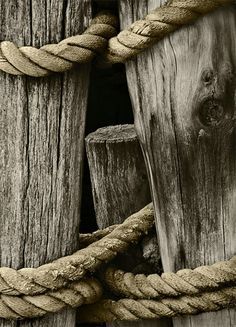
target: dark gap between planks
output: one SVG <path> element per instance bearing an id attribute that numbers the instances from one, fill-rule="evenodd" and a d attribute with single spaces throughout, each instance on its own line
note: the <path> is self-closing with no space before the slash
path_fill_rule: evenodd
<path id="1" fill-rule="evenodd" d="M 85 136 L 101 127 L 120 124 L 128 124 L 133 123 L 133 116 L 126 78 L 124 65 L 115 65 L 102 69 L 93 64 L 91 71 L 88 104 L 86 127 Z M 87 158 L 85 153 L 83 179 L 82 200 L 81 217 L 80 232 L 83 233 L 91 232 L 97 229 L 96 219 L 94 210 L 91 185 Z M 118 8 L 116 0 L 95 0 L 93 3 L 93 15 L 94 15 L 101 10 L 111 10 L 118 15 Z M 97 326 L 105 326 L 105 324 L 85 324 L 78 323 L 78 326 L 82 327 Z"/>

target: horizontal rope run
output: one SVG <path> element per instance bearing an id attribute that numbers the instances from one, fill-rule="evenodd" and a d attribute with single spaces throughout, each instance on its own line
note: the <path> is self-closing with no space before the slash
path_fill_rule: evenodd
<path id="1" fill-rule="evenodd" d="M 48 291 L 43 294 L 27 295 L 19 296 L 16 289 L 16 295 L 7 295 L 7 289 L 2 290 L 3 292 L 0 298 L 0 318 L 9 319 L 19 319 L 41 317 L 49 313 L 56 313 L 68 307 L 76 308 L 82 305 L 96 302 L 102 297 L 102 285 L 95 279 L 89 278 L 85 278 L 77 282 L 73 282 L 66 288 L 62 288 L 55 291 Z M 13 294 L 12 288 L 10 288 L 10 294 Z M 20 282 L 23 281 L 19 278 Z"/>
<path id="2" fill-rule="evenodd" d="M 218 291 L 212 292 L 204 292 L 198 296 L 184 296 L 177 298 L 168 298 L 154 301 L 147 299 L 143 300 L 123 299 L 116 301 L 106 299 L 94 304 L 80 307 L 78 311 L 78 318 L 80 322 L 93 323 L 123 321 L 135 321 L 149 319 L 157 319 L 166 317 L 169 318 L 181 315 L 195 315 L 199 313 L 222 310 L 222 309 L 227 308 L 235 307 L 236 303 L 236 287 L 225 287 Z"/>
<path id="3" fill-rule="evenodd" d="M 34 77 L 43 77 L 49 75 L 54 72 L 64 72 L 70 70 L 76 64 L 84 64 L 92 61 L 98 53 L 104 52 L 107 47 L 108 39 L 117 34 L 117 30 L 118 20 L 114 15 L 106 13 L 101 13 L 93 19 L 89 28 L 81 35 L 72 36 L 63 40 L 57 44 L 49 44 L 42 47 L 40 49 L 30 46 L 17 47 L 13 42 L 5 41 L 0 43 L 0 70 L 13 75 L 26 75 Z"/>
<path id="4" fill-rule="evenodd" d="M 218 8 L 234 2 L 233 0 L 173 0 L 165 5 L 154 10 L 143 19 L 135 22 L 127 29 L 121 32 L 115 37 L 118 20 L 115 16 L 107 13 L 102 13 L 92 20 L 90 27 L 81 35 L 72 36 L 64 40 L 57 44 L 49 44 L 42 47 L 40 49 L 30 46 L 17 47 L 13 42 L 5 41 L 0 43 L 0 70 L 13 75 L 27 75 L 35 77 L 41 77 L 46 76 L 54 72 L 64 72 L 71 69 L 76 64 L 81 64 L 91 62 L 98 54 L 103 56 L 103 60 L 112 63 L 125 62 L 151 46 L 156 42 L 178 29 L 197 20 L 200 16 L 204 15 Z"/>
<path id="5" fill-rule="evenodd" d="M 164 273 L 160 276 L 156 274 L 146 276 L 142 274 L 135 275 L 109 266 L 104 272 L 99 271 L 100 280 L 88 276 L 96 271 L 104 264 L 108 264 L 117 254 L 125 252 L 130 244 L 137 243 L 154 225 L 153 204 L 149 205 L 126 219 L 123 224 L 112 226 L 104 230 L 82 236 L 83 245 L 96 241 L 73 254 L 37 268 L 27 268 L 16 270 L 5 267 L 0 268 L 0 318 L 11 319 L 19 319 L 41 317 L 48 313 L 55 313 L 67 307 L 79 307 L 79 320 L 89 322 L 105 322 L 119 320 L 131 320 L 170 317 L 181 314 L 195 314 L 199 312 L 215 311 L 236 305 L 236 256 L 228 261 L 219 262 L 211 266 L 204 266 L 193 269 L 184 269 L 174 273 Z M 116 301 L 102 298 L 104 284 L 120 299 Z"/>
<path id="6" fill-rule="evenodd" d="M 176 273 L 168 272 L 164 273 L 160 276 L 156 274 L 151 274 L 147 276 L 140 274 L 135 275 L 131 273 L 128 273 L 110 266 L 104 274 L 104 280 L 112 292 L 121 297 L 140 299 L 159 299 L 165 297 L 178 297 L 184 295 L 194 296 L 199 294 L 204 291 L 209 291 L 218 290 L 223 287 L 232 286 L 236 286 L 236 257 L 235 257 L 229 261 L 218 262 L 210 266 L 202 266 L 193 270 L 189 269 L 180 270 Z"/>
<path id="7" fill-rule="evenodd" d="M 138 242 L 140 238 L 146 234 L 154 226 L 153 206 L 150 204 L 138 212 L 127 218 L 123 224 L 119 225 L 111 231 L 104 237 L 97 241 L 69 256 L 58 259 L 51 263 L 43 265 L 37 268 L 25 268 L 18 270 L 6 267 L 0 267 L 0 318 L 11 319 L 19 319 L 42 316 L 49 312 L 57 312 L 61 310 L 66 306 L 77 307 L 82 304 L 95 302 L 101 297 L 102 291 L 101 283 L 97 280 L 85 277 L 85 275 L 94 272 L 102 265 L 112 260 L 120 253 L 124 252 L 132 244 Z"/>

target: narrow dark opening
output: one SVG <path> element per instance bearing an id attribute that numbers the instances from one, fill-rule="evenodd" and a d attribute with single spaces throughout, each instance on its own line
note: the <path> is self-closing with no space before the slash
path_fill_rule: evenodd
<path id="1" fill-rule="evenodd" d="M 102 127 L 107 126 L 120 124 L 133 123 L 133 116 L 126 79 L 125 68 L 123 65 L 115 65 L 105 69 L 100 69 L 94 65 L 91 72 L 87 114 L 86 135 Z M 83 179 L 82 206 L 82 216 L 80 228 L 80 232 L 90 232 L 96 230 L 97 228 L 94 211 L 90 179 L 87 159 L 85 154 L 85 159 Z"/>
<path id="2" fill-rule="evenodd" d="M 87 115 L 85 136 L 99 128 L 112 125 L 133 123 L 133 117 L 131 105 L 126 78 L 125 69 L 124 65 L 118 64 L 104 68 L 100 68 L 94 63 L 91 70 Z M 80 233 L 84 233 L 91 232 L 97 229 L 96 219 L 94 209 L 91 184 L 87 158 L 85 153 L 84 169 L 83 176 L 82 204 L 81 213 Z M 118 15 L 117 0 L 95 0 L 93 3 L 93 15 L 102 10 L 111 10 Z M 105 324 L 78 324 L 78 326 L 105 326 Z"/>
<path id="3" fill-rule="evenodd" d="M 87 115 L 86 130 L 86 135 L 102 127 L 113 125 L 122 124 L 133 123 L 133 117 L 131 105 L 126 78 L 125 69 L 124 65 L 118 64 L 104 68 L 100 68 L 94 63 L 91 70 Z M 80 232 L 82 233 L 91 232 L 97 229 L 93 203 L 89 171 L 87 159 L 85 153 L 85 158 L 83 178 L 82 202 Z M 117 1 L 113 0 L 95 0 L 93 3 L 93 10 L 94 14 L 102 10 L 111 10 L 118 15 Z"/>
<path id="4" fill-rule="evenodd" d="M 107 10 L 112 11 L 118 14 L 118 1 L 116 0 L 93 0 L 92 4 L 93 10 L 93 14 L 95 14 L 103 10 Z"/>

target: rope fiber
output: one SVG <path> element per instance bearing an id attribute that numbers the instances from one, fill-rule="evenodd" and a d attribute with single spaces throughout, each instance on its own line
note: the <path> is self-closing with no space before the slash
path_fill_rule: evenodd
<path id="1" fill-rule="evenodd" d="M 17 47 L 13 42 L 7 41 L 0 42 L 0 70 L 13 75 L 27 75 L 35 77 L 43 77 L 55 72 L 64 72 L 71 69 L 76 64 L 82 64 L 90 62 L 94 59 L 96 55 L 102 55 L 104 61 L 112 63 L 125 62 L 151 46 L 156 42 L 178 29 L 187 24 L 191 24 L 201 16 L 206 14 L 220 7 L 233 3 L 233 0 L 173 0 L 165 5 L 153 11 L 142 20 L 135 21 L 128 29 L 120 32 L 116 37 L 117 32 L 118 20 L 115 16 L 109 13 L 101 13 L 93 19 L 90 26 L 83 34 L 69 37 L 57 44 L 51 44 L 45 45 L 39 49 L 29 46 Z"/>

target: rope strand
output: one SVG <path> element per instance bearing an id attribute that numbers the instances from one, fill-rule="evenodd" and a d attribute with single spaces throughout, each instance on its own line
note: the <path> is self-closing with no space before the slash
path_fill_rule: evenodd
<path id="1" fill-rule="evenodd" d="M 96 271 L 102 265 L 114 259 L 117 254 L 125 251 L 131 243 L 135 243 L 149 231 L 154 226 L 154 219 L 153 206 L 150 204 L 143 209 L 127 218 L 123 224 L 109 228 L 102 232 L 96 232 L 92 235 L 86 236 L 87 241 L 105 235 L 103 238 L 91 244 L 86 248 L 80 250 L 73 254 L 37 268 L 25 268 L 17 270 L 5 267 L 0 268 L 0 318 L 11 319 L 20 319 L 32 317 L 41 317 L 48 313 L 57 312 L 68 306 L 73 307 L 81 306 L 80 312 L 80 319 L 90 322 L 111 321 L 118 319 L 132 320 L 170 316 L 181 314 L 193 314 L 204 311 L 213 311 L 236 304 L 236 257 L 224 262 L 219 262 L 211 266 L 202 266 L 193 270 L 187 269 L 181 270 L 176 273 L 165 273 L 160 276 L 156 274 L 147 276 L 128 273 L 110 267 L 106 270 L 103 278 L 112 291 L 122 297 L 129 297 L 129 299 L 121 299 L 117 301 L 101 299 L 103 289 L 100 281 L 94 278 L 85 278 L 85 275 Z"/>
<path id="2" fill-rule="evenodd" d="M 55 72 L 64 72 L 71 69 L 76 64 L 84 64 L 92 61 L 97 54 L 102 52 L 106 49 L 108 40 L 117 33 L 118 20 L 114 15 L 106 13 L 101 13 L 93 19 L 90 26 L 83 34 L 70 37 L 57 44 L 49 44 L 38 49 L 31 46 L 25 46 L 18 48 L 13 42 L 7 41 L 1 42 L 0 47 L 0 70 L 13 75 L 28 75 L 34 77 L 43 77 Z"/>
<path id="3" fill-rule="evenodd" d="M 219 262 L 213 265 L 199 267 L 193 270 L 189 269 L 180 270 L 176 273 L 168 272 L 161 275 L 153 274 L 146 276 L 143 274 L 136 274 L 128 273 L 113 267 L 108 267 L 104 274 L 104 281 L 113 293 L 123 297 L 138 299 L 157 299 L 165 297 L 176 297 L 184 295 L 188 295 L 192 296 L 199 294 L 204 291 L 218 290 L 223 287 L 230 285 L 231 286 L 236 286 L 236 257 L 233 257 L 231 260 L 223 262 Z"/>
<path id="4" fill-rule="evenodd" d="M 90 62 L 94 59 L 96 55 L 102 55 L 105 62 L 113 63 L 124 62 L 132 58 L 166 36 L 185 25 L 195 22 L 199 17 L 225 5 L 233 3 L 233 0 L 173 0 L 173 1 L 153 11 L 142 20 L 135 21 L 128 29 L 120 32 L 116 37 L 117 31 L 118 20 L 115 16 L 108 13 L 100 13 L 96 18 L 92 20 L 91 25 L 83 34 L 70 37 L 57 44 L 49 44 L 44 46 L 39 49 L 29 46 L 17 47 L 13 42 L 5 41 L 0 43 L 0 70 L 13 75 L 27 75 L 35 77 L 43 77 L 55 72 L 64 72 L 73 68 L 74 64 L 82 64 Z"/>
<path id="5" fill-rule="evenodd" d="M 227 287 L 215 292 L 205 292 L 198 296 L 184 296 L 177 298 L 166 298 L 154 301 L 147 299 L 143 300 L 123 299 L 115 301 L 109 299 L 103 300 L 91 305 L 83 306 L 78 310 L 79 322 L 95 323 L 106 322 L 113 322 L 117 320 L 126 321 L 133 321 L 149 319 L 157 319 L 165 317 L 174 317 L 180 315 L 194 315 L 202 312 L 217 311 L 226 308 L 234 307 L 236 304 L 236 287 Z"/>
<path id="6" fill-rule="evenodd" d="M 50 290 L 56 290 L 64 287 L 71 282 L 77 281 L 84 277 L 86 273 L 93 272 L 103 264 L 110 261 L 115 258 L 117 254 L 125 251 L 131 244 L 135 243 L 153 227 L 154 223 L 153 208 L 151 203 L 143 209 L 127 218 L 123 224 L 119 225 L 109 234 L 100 240 L 93 243 L 86 248 L 80 250 L 69 256 L 63 257 L 51 263 L 43 265 L 37 268 L 25 268 L 18 270 L 6 267 L 0 267 L 0 294 L 4 294 L 16 296 L 27 295 L 37 295 L 42 294 Z"/>

